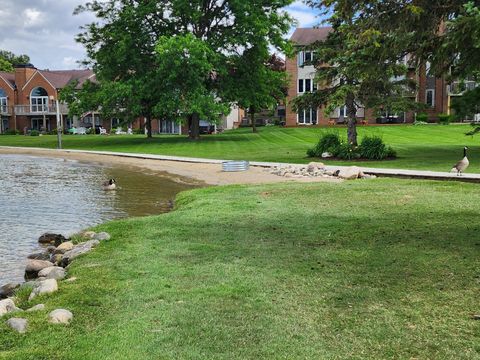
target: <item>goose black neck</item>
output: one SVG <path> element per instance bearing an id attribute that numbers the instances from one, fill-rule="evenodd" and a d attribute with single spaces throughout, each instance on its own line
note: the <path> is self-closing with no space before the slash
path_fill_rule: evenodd
<path id="1" fill-rule="evenodd" d="M 467 149 L 464 148 L 464 157 L 468 156 L 467 155 Z"/>

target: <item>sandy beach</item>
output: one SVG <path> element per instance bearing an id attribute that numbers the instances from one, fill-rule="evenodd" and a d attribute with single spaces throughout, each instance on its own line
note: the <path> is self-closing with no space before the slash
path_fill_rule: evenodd
<path id="1" fill-rule="evenodd" d="M 146 159 L 107 155 L 92 154 L 88 153 L 71 152 L 59 150 L 16 148 L 0 148 L 0 154 L 10 154 L 61 158 L 86 162 L 93 162 L 113 166 L 118 165 L 132 167 L 157 172 L 164 172 L 186 178 L 209 185 L 251 184 L 275 183 L 288 181 L 305 182 L 338 182 L 341 180 L 325 178 L 286 178 L 271 174 L 268 169 L 257 167 L 250 167 L 249 171 L 231 173 L 221 171 L 221 164 L 196 163 L 176 161 Z"/>

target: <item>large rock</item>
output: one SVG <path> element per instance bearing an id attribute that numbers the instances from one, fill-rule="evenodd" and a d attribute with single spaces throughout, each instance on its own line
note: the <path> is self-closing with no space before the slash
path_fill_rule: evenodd
<path id="1" fill-rule="evenodd" d="M 77 257 L 90 251 L 96 246 L 99 244 L 99 240 L 89 240 L 89 241 L 75 245 L 73 249 L 64 253 L 63 258 L 61 264 L 65 268 L 71 261 Z"/>
<path id="2" fill-rule="evenodd" d="M 363 173 L 360 168 L 359 168 L 355 166 L 351 166 L 353 167 L 348 167 L 337 170 L 336 174 L 339 178 L 347 180 L 352 180 L 363 177 Z"/>
<path id="3" fill-rule="evenodd" d="M 31 300 L 37 296 L 45 294 L 47 294 L 55 292 L 58 290 L 58 285 L 56 280 L 54 279 L 45 279 L 47 280 L 42 280 L 37 282 L 34 287 L 29 297 L 29 300 Z"/>
<path id="4" fill-rule="evenodd" d="M 28 255 L 28 259 L 39 260 L 49 261 L 50 255 L 48 252 L 38 252 L 36 253 L 35 253 Z"/>
<path id="5" fill-rule="evenodd" d="M 81 234 L 81 236 L 85 239 L 93 239 L 95 237 L 96 233 L 93 231 L 86 231 Z"/>
<path id="6" fill-rule="evenodd" d="M 8 298 L 9 297 L 13 296 L 15 291 L 20 285 L 21 284 L 15 283 L 9 283 L 0 287 L 0 299 Z"/>
<path id="7" fill-rule="evenodd" d="M 325 152 L 321 154 L 321 157 L 324 158 L 329 158 L 333 157 L 333 154 L 332 154 L 328 152 Z"/>
<path id="8" fill-rule="evenodd" d="M 3 299 L 5 300 L 0 300 L 0 317 L 6 314 L 17 311 L 18 311 L 22 310 L 18 308 L 15 306 L 15 304 L 12 299 Z"/>
<path id="9" fill-rule="evenodd" d="M 307 171 L 311 173 L 312 173 L 320 169 L 322 169 L 326 166 L 323 163 L 319 162 L 310 162 L 307 167 Z"/>
<path id="10" fill-rule="evenodd" d="M 25 277 L 26 279 L 30 279 L 34 278 L 38 276 L 38 272 L 45 268 L 53 266 L 54 264 L 49 261 L 41 260 L 37 260 L 29 259 L 26 266 L 25 271 Z"/>
<path id="11" fill-rule="evenodd" d="M 49 321 L 50 323 L 59 324 L 69 324 L 73 318 L 73 314 L 69 311 L 64 309 L 57 309 L 49 313 Z"/>
<path id="12" fill-rule="evenodd" d="M 26 319 L 20 318 L 11 318 L 7 321 L 7 325 L 14 330 L 20 333 L 24 333 L 26 332 L 28 323 Z"/>
<path id="13" fill-rule="evenodd" d="M 103 241 L 105 240 L 107 241 L 111 239 L 111 235 L 109 233 L 105 232 L 99 232 L 101 233 L 97 233 L 94 237 L 95 240 Z"/>
<path id="14" fill-rule="evenodd" d="M 66 274 L 66 272 L 64 268 L 57 266 L 53 266 L 51 267 L 45 268 L 41 270 L 38 274 L 39 278 L 52 279 L 61 280 L 65 278 Z"/>
<path id="15" fill-rule="evenodd" d="M 50 244 L 56 246 L 58 246 L 62 243 L 68 241 L 64 236 L 60 234 L 46 233 L 39 237 L 38 242 L 42 244 Z"/>
<path id="16" fill-rule="evenodd" d="M 45 309 L 45 305 L 43 304 L 38 304 L 26 310 L 28 312 L 41 311 Z"/>
<path id="17" fill-rule="evenodd" d="M 61 244 L 54 250 L 54 254 L 63 254 L 68 251 L 72 250 L 74 246 L 73 242 L 69 241 L 68 241 Z"/>

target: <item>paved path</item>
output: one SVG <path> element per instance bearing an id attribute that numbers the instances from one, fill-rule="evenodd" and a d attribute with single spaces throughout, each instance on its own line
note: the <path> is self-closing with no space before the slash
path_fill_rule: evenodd
<path id="1" fill-rule="evenodd" d="M 473 182 L 480 182 L 480 174 L 467 173 L 460 176 L 454 173 L 416 170 L 396 169 L 387 169 L 377 168 L 359 167 L 364 173 L 384 177 L 399 177 L 425 179 L 446 180 Z M 210 164 L 220 164 L 227 160 L 175 156 L 117 152 L 80 150 L 74 150 L 64 149 L 63 152 L 72 153 L 82 153 L 96 155 L 103 155 L 156 160 L 162 160 L 184 162 Z M 270 162 L 257 162 L 253 161 L 249 163 L 252 166 L 267 168 L 277 166 L 282 166 L 289 165 L 298 166 L 303 164 L 294 164 Z M 49 150 L 53 152 L 58 151 L 54 149 L 19 147 L 0 146 L 0 148 L 9 149 L 14 149 L 19 148 L 25 150 L 40 150 L 42 151 Z M 329 170 L 334 170 L 349 167 L 343 166 L 330 165 L 325 167 Z"/>

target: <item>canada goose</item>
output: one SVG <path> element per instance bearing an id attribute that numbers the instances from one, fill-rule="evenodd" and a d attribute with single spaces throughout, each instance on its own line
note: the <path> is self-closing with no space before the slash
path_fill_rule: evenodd
<path id="1" fill-rule="evenodd" d="M 464 149 L 464 155 L 463 159 L 457 162 L 451 170 L 451 172 L 457 172 L 457 175 L 461 176 L 462 173 L 467 169 L 469 165 L 469 161 L 467 157 L 467 153 L 468 147 L 465 146 Z"/>
<path id="2" fill-rule="evenodd" d="M 115 190 L 116 188 L 116 183 L 115 179 L 111 179 L 103 183 L 103 189 L 106 190 Z"/>

